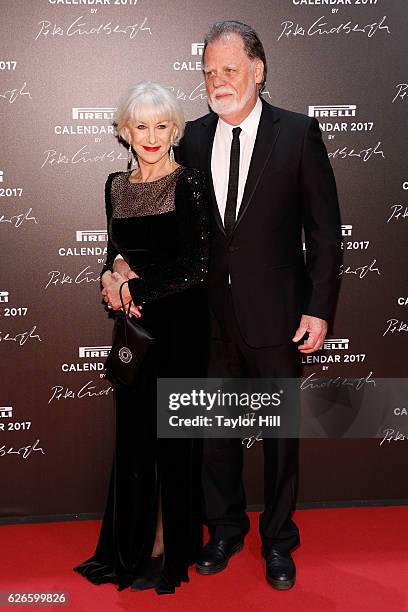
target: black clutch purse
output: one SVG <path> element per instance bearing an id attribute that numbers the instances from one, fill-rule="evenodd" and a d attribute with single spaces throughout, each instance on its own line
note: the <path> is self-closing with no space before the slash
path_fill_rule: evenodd
<path id="1" fill-rule="evenodd" d="M 133 385 L 138 370 L 147 352 L 152 346 L 154 342 L 153 336 L 133 319 L 129 317 L 131 303 L 127 311 L 123 301 L 122 292 L 123 282 L 119 292 L 123 310 L 115 312 L 115 320 L 113 332 L 112 347 L 105 363 L 106 378 L 114 383 L 121 383 L 129 386 Z"/>

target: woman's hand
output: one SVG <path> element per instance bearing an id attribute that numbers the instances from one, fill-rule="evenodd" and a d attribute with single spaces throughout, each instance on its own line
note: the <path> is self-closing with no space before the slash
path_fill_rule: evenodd
<path id="1" fill-rule="evenodd" d="M 142 316 L 141 312 L 142 306 L 135 306 L 132 301 L 131 307 L 129 313 L 129 317 L 135 316 L 135 317 L 139 318 Z M 128 312 L 128 306 L 126 309 L 126 312 Z"/>
<path id="2" fill-rule="evenodd" d="M 122 284 L 128 279 L 117 272 L 112 273 L 108 271 L 103 275 L 102 280 L 103 287 L 102 296 L 108 307 L 114 310 L 123 310 L 119 291 Z M 132 298 L 127 283 L 122 287 L 122 296 L 126 309 L 132 301 Z M 131 304 L 129 316 L 141 317 L 141 306 L 138 306 Z M 135 278 L 138 276 L 130 270 L 131 278 Z"/>
<path id="3" fill-rule="evenodd" d="M 120 287 L 127 279 L 117 272 L 113 272 L 109 281 L 105 289 L 105 299 L 110 307 L 114 310 L 120 310 L 122 306 L 121 307 L 121 302 L 119 292 Z M 124 304 L 127 305 L 131 301 L 131 297 L 127 283 L 122 287 L 122 296 Z"/>
<path id="4" fill-rule="evenodd" d="M 112 273 L 110 270 L 106 270 L 102 276 L 101 278 L 101 282 L 103 286 L 103 288 L 105 288 L 111 283 L 112 279 Z M 103 290 L 102 293 L 103 295 Z"/>
<path id="5" fill-rule="evenodd" d="M 112 273 L 110 270 L 106 270 L 108 271 L 105 271 L 101 278 L 101 281 L 103 288 L 101 292 L 102 298 L 106 303 L 109 301 L 107 295 L 107 291 L 108 287 L 113 283 Z"/>

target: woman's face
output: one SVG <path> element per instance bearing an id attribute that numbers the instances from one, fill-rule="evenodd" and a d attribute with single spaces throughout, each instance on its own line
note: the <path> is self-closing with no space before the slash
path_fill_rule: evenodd
<path id="1" fill-rule="evenodd" d="M 130 141 L 139 161 L 141 160 L 147 164 L 155 164 L 168 154 L 171 144 L 175 137 L 177 129 L 173 121 L 164 118 L 160 120 L 141 120 L 127 125 L 130 135 Z"/>

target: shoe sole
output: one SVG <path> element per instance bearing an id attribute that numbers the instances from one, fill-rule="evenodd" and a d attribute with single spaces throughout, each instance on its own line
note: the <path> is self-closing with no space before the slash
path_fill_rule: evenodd
<path id="1" fill-rule="evenodd" d="M 243 542 L 236 544 L 232 549 L 230 554 L 226 561 L 219 564 L 215 566 L 209 567 L 203 566 L 196 563 L 196 568 L 197 572 L 203 575 L 208 575 L 217 573 L 223 571 L 227 566 L 230 558 L 235 554 L 239 552 L 243 549 Z"/>
<path id="2" fill-rule="evenodd" d="M 287 590 L 293 587 L 295 583 L 295 578 L 291 580 L 276 580 L 272 579 L 267 576 L 266 575 L 266 579 L 269 584 L 274 588 L 278 590 Z"/>

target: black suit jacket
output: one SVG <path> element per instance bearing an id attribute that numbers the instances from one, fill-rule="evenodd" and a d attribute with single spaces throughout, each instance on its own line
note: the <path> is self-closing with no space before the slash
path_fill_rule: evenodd
<path id="1" fill-rule="evenodd" d="M 211 192 L 212 223 L 209 274 L 209 289 L 210 307 L 218 322 L 214 334 L 222 337 L 222 321 L 231 314 L 226 311 L 229 273 L 234 307 L 239 327 L 245 341 L 252 347 L 261 347 L 291 342 L 303 312 L 330 321 L 333 315 L 338 291 L 339 267 L 341 260 L 341 225 L 335 181 L 317 119 L 275 107 L 262 100 L 263 107 L 243 197 L 232 238 L 226 236 L 216 200 L 211 177 L 211 154 L 218 116 L 212 112 L 196 120 L 187 123 L 184 137 L 181 142 L 178 157 L 182 164 L 206 170 L 209 176 Z M 306 245 L 306 262 L 304 257 L 302 243 L 302 228 Z"/>

